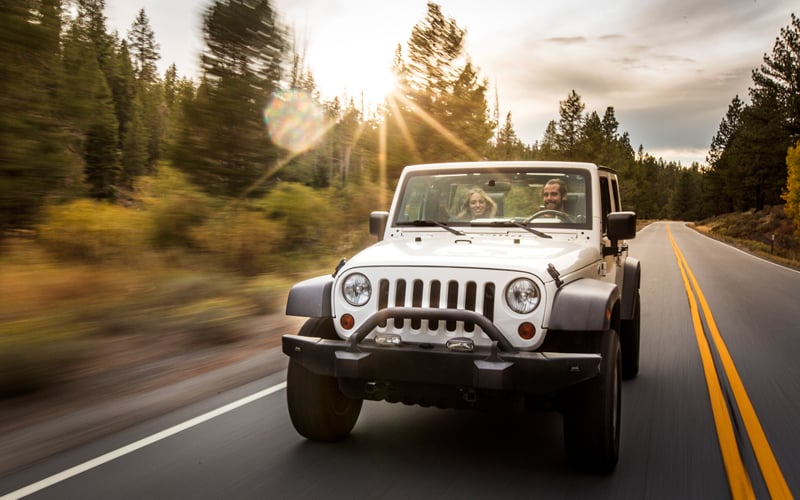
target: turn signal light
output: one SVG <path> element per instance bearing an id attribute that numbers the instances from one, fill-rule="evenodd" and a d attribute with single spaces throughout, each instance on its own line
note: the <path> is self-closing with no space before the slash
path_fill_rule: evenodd
<path id="1" fill-rule="evenodd" d="M 523 322 L 525 323 L 520 324 L 518 328 L 518 334 L 522 339 L 526 340 L 530 340 L 535 336 L 536 330 L 534 325 L 528 322 Z"/>
<path id="2" fill-rule="evenodd" d="M 355 323 L 354 317 L 350 314 L 345 314 L 341 316 L 340 320 L 340 324 L 343 329 L 348 330 L 352 329 L 354 327 Z"/>

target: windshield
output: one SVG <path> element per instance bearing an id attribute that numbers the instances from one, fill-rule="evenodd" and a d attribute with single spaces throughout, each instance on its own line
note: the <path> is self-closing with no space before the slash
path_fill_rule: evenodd
<path id="1" fill-rule="evenodd" d="M 418 174 L 407 177 L 394 223 L 398 225 L 434 225 L 445 224 L 451 227 L 523 225 L 533 227 L 591 228 L 591 205 L 589 185 L 589 172 L 581 169 L 521 169 L 515 170 L 501 170 L 472 171 L 461 173 Z"/>

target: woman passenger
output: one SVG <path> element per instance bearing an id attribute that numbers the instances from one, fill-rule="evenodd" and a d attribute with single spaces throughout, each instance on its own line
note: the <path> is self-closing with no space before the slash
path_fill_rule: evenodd
<path id="1" fill-rule="evenodd" d="M 459 220 L 472 220 L 478 218 L 490 218 L 495 216 L 497 209 L 497 205 L 487 193 L 482 189 L 478 187 L 474 187 L 468 191 L 466 199 L 462 205 L 458 217 Z"/>

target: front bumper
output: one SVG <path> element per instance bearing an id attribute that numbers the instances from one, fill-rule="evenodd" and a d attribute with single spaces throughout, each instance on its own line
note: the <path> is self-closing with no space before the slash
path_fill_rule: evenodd
<path id="1" fill-rule="evenodd" d="M 380 383 L 405 383 L 509 391 L 526 394 L 546 394 L 555 392 L 597 376 L 600 369 L 601 355 L 593 353 L 532 352 L 514 350 L 496 329 L 481 316 L 470 311 L 456 310 L 429 310 L 414 308 L 388 308 L 377 313 L 374 318 L 353 334 L 349 340 L 336 340 L 288 335 L 282 337 L 283 353 L 313 373 L 337 378 Z M 493 341 L 492 347 L 477 347 L 471 352 L 450 351 L 443 344 L 405 343 L 399 346 L 381 346 L 366 337 L 378 322 L 387 318 L 406 318 L 419 317 L 430 319 L 451 319 L 476 322 Z"/>

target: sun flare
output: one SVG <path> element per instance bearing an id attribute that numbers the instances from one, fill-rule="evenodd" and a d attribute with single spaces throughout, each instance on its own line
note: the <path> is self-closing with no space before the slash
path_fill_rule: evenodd
<path id="1" fill-rule="evenodd" d="M 357 106 L 363 105 L 367 108 L 373 109 L 383 104 L 386 97 L 394 90 L 396 82 L 395 76 L 389 68 L 383 70 L 368 64 L 360 63 L 344 70 L 340 66 L 338 70 L 322 68 L 314 75 L 318 83 L 319 88 L 337 92 L 333 95 L 323 95 L 324 98 L 330 98 L 337 97 L 355 101 Z"/>

